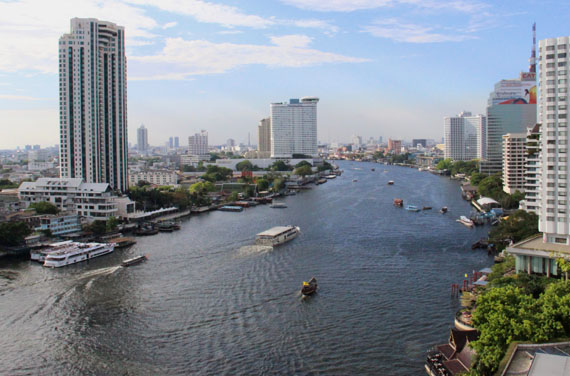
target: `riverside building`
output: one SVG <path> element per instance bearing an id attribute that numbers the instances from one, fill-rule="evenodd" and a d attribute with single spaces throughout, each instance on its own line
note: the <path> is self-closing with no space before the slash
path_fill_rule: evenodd
<path id="1" fill-rule="evenodd" d="M 533 128 L 528 130 L 526 135 L 525 172 L 525 184 L 524 188 L 525 192 L 525 199 L 519 202 L 520 209 L 537 214 L 540 206 L 539 187 L 539 183 L 541 179 L 541 171 L 540 132 L 541 124 L 537 123 Z"/>
<path id="2" fill-rule="evenodd" d="M 482 115 L 473 116 L 470 112 L 465 111 L 456 116 L 444 118 L 444 157 L 454 160 L 461 161 L 467 161 L 479 158 L 483 158 L 486 135 L 486 117 Z"/>
<path id="3" fill-rule="evenodd" d="M 525 133 L 509 133 L 502 136 L 503 140 L 503 191 L 509 194 L 512 194 L 518 191 L 522 193 L 525 189 L 525 176 L 526 168 L 525 164 L 526 160 L 526 144 L 527 138 Z"/>
<path id="4" fill-rule="evenodd" d="M 89 183 L 107 183 L 115 190 L 124 191 L 128 190 L 127 165 L 128 150 L 127 133 L 127 104 L 125 38 L 124 28 L 113 23 L 90 18 L 72 18 L 71 23 L 71 32 L 60 37 L 59 44 L 60 143 L 60 159 L 61 177 L 83 179 Z"/>
<path id="5" fill-rule="evenodd" d="M 312 97 L 304 97 L 300 99 L 290 99 L 290 102 L 274 103 L 270 104 L 270 130 L 271 158 L 291 158 L 296 154 L 314 157 L 318 157 L 317 140 L 317 104 L 320 98 Z"/>
<path id="6" fill-rule="evenodd" d="M 541 159 L 539 165 L 540 176 L 538 180 L 539 204 L 538 210 L 539 218 L 539 230 L 542 234 L 515 244 L 506 250 L 516 256 L 516 272 L 538 273 L 548 276 L 562 273 L 556 261 L 559 257 L 570 259 L 570 231 L 568 191 L 570 169 L 568 163 L 568 156 L 570 149 L 568 143 L 568 106 L 570 105 L 568 79 L 569 72 L 568 55 L 570 48 L 570 37 L 558 37 L 539 41 L 539 81 L 540 91 L 538 120 L 541 125 L 540 139 L 539 139 Z"/>

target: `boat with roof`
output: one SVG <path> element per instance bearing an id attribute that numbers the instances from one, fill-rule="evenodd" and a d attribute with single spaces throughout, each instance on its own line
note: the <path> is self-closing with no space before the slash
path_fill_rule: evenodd
<path id="1" fill-rule="evenodd" d="M 255 242 L 258 245 L 277 246 L 285 243 L 296 238 L 300 231 L 300 228 L 297 226 L 290 226 L 277 226 L 270 229 L 257 234 Z"/>
<path id="2" fill-rule="evenodd" d="M 317 290 L 317 281 L 315 277 L 312 277 L 310 281 L 308 282 L 303 282 L 303 285 L 301 291 L 302 295 L 307 296 L 314 294 Z"/>
<path id="3" fill-rule="evenodd" d="M 45 267 L 61 267 L 77 263 L 108 254 L 113 252 L 115 247 L 115 243 L 88 243 L 72 242 L 64 247 L 48 254 L 45 259 L 44 264 Z"/>

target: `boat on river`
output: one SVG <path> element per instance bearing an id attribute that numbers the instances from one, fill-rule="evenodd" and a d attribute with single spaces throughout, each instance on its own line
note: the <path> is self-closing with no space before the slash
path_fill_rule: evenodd
<path id="1" fill-rule="evenodd" d="M 125 248 L 132 245 L 136 243 L 136 240 L 132 238 L 128 237 L 117 237 L 119 238 L 114 238 L 109 240 L 109 242 L 114 243 L 115 243 L 115 248 Z"/>
<path id="2" fill-rule="evenodd" d="M 277 246 L 285 243 L 296 238 L 301 229 L 297 226 L 277 226 L 270 229 L 257 234 L 255 242 L 258 245 Z"/>
<path id="3" fill-rule="evenodd" d="M 444 208 L 443 206 L 440 210 L 440 213 L 443 214 L 447 213 L 448 209 L 448 208 L 444 206 Z"/>
<path id="4" fill-rule="evenodd" d="M 390 185 L 394 185 L 394 181 L 390 180 L 390 182 L 389 180 L 387 184 Z"/>
<path id="5" fill-rule="evenodd" d="M 397 207 L 403 207 L 403 199 L 395 198 L 393 202 L 393 205 Z"/>
<path id="6" fill-rule="evenodd" d="M 133 258 L 122 261 L 121 266 L 126 267 L 132 266 L 143 262 L 147 260 L 148 259 L 147 256 L 143 255 L 140 255 Z"/>
<path id="7" fill-rule="evenodd" d="M 424 206 L 423 205 L 422 210 L 430 210 L 433 208 L 429 206 Z"/>
<path id="8" fill-rule="evenodd" d="M 287 208 L 287 205 L 285 203 L 279 202 L 274 202 L 268 207 L 272 208 L 276 208 L 280 209 Z"/>
<path id="9" fill-rule="evenodd" d="M 422 210 L 417 207 L 413 205 L 407 205 L 405 208 L 406 210 L 414 212 L 420 212 L 418 211 Z"/>
<path id="10" fill-rule="evenodd" d="M 163 221 L 158 224 L 158 230 L 161 232 L 172 232 L 180 229 L 180 225 L 177 223 L 173 221 Z"/>
<path id="11" fill-rule="evenodd" d="M 69 240 L 50 244 L 43 248 L 30 251 L 30 259 L 37 262 L 44 263 L 47 256 L 48 255 L 57 251 L 65 248 L 74 242 L 72 240 Z"/>
<path id="12" fill-rule="evenodd" d="M 56 251 L 48 254 L 45 259 L 44 266 L 53 268 L 57 267 L 61 267 L 77 263 L 108 254 L 113 252 L 115 247 L 115 243 L 86 243 L 72 242 L 67 246 Z"/>
<path id="13" fill-rule="evenodd" d="M 465 216 L 460 216 L 460 218 L 456 220 L 458 222 L 466 226 L 466 227 L 473 228 L 474 226 L 474 222 Z"/>
<path id="14" fill-rule="evenodd" d="M 307 296 L 311 295 L 315 293 L 317 289 L 317 281 L 315 277 L 312 277 L 310 281 L 308 282 L 303 282 L 303 285 L 301 291 L 302 295 Z"/>

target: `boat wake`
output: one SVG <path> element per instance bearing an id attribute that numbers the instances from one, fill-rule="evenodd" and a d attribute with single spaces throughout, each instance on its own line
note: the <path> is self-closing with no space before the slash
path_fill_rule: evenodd
<path id="1" fill-rule="evenodd" d="M 82 279 L 86 279 L 104 275 L 108 275 L 112 274 L 118 270 L 122 268 L 122 266 L 118 265 L 120 266 L 115 266 L 97 269 L 92 271 L 87 272 L 83 274 L 78 278 Z"/>
<path id="2" fill-rule="evenodd" d="M 266 253 L 274 249 L 272 248 L 274 247 L 263 245 L 246 245 L 248 246 L 243 246 L 239 248 L 238 255 L 241 256 L 247 256 L 255 254 L 259 254 Z"/>

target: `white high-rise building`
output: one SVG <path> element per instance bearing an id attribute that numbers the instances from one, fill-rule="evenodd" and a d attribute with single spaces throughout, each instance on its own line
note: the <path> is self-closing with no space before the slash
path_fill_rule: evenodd
<path id="1" fill-rule="evenodd" d="M 294 154 L 300 154 L 314 157 L 318 157 L 317 142 L 317 104 L 319 99 L 315 97 L 304 97 L 300 99 L 292 99 L 287 103 L 273 103 L 270 105 L 271 131 L 271 158 L 292 158 Z"/>
<path id="2" fill-rule="evenodd" d="M 523 193 L 525 188 L 526 156 L 526 147 L 527 137 L 526 133 L 509 133 L 502 136 L 503 142 L 503 191 L 509 194 L 513 194 L 517 191 Z"/>
<path id="3" fill-rule="evenodd" d="M 569 76 L 568 55 L 570 51 L 570 37 L 560 37 L 539 41 L 539 85 L 540 89 L 539 110 L 539 122 L 543 125 L 540 139 L 542 158 L 541 169 L 540 194 L 539 229 L 543 234 L 544 242 L 570 244 L 570 209 L 568 189 L 570 182 L 570 169 L 568 163 L 570 152 L 568 141 L 568 109 L 570 105 L 568 80 Z"/>
<path id="4" fill-rule="evenodd" d="M 146 152 L 148 149 L 148 132 L 147 128 L 143 125 L 141 125 L 137 130 L 137 150 L 142 153 Z"/>
<path id="5" fill-rule="evenodd" d="M 109 183 L 112 188 L 123 191 L 128 190 L 127 165 L 128 150 L 127 131 L 127 104 L 125 40 L 124 28 L 113 23 L 94 19 L 72 18 L 71 23 L 71 32 L 62 36 L 59 41 L 59 81 L 60 103 L 60 154 L 61 176 L 65 178 L 80 178 L 89 183 Z"/>
<path id="6" fill-rule="evenodd" d="M 455 117 L 444 117 L 444 142 L 445 146 L 444 153 L 445 158 L 449 158 L 453 160 L 460 160 L 465 161 L 482 158 L 486 129 L 486 117 L 482 115 L 473 115 L 469 112 L 464 111 Z"/>
<path id="7" fill-rule="evenodd" d="M 540 142 L 541 124 L 537 123 L 535 126 L 527 131 L 526 139 L 525 168 L 525 184 L 524 188 L 525 198 L 519 204 L 519 208 L 528 212 L 539 214 L 540 201 L 539 188 L 539 183 L 541 179 L 541 161 Z"/>
<path id="8" fill-rule="evenodd" d="M 201 132 L 189 137 L 189 149 L 188 154 L 195 156 L 203 156 L 208 154 L 208 132 L 205 130 L 201 130 Z"/>

